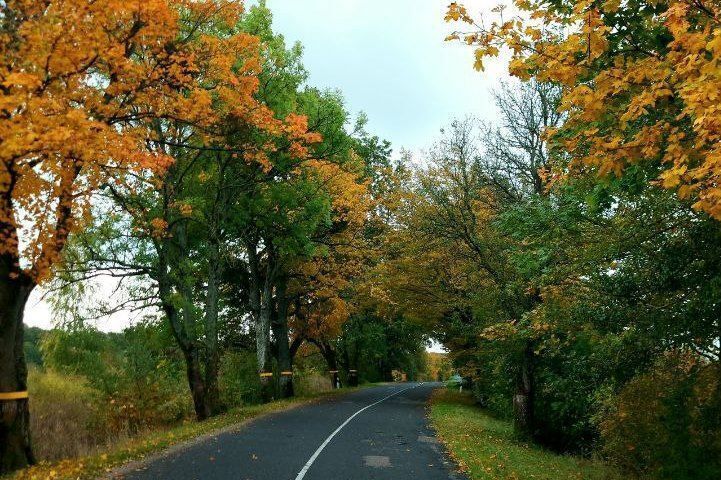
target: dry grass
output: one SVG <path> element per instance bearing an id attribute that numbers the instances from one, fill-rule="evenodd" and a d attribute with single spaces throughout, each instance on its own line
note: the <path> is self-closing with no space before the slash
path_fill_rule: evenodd
<path id="1" fill-rule="evenodd" d="M 185 392 L 167 392 L 162 396 L 151 396 L 148 400 L 131 392 L 117 393 L 111 398 L 89 385 L 85 377 L 32 369 L 28 379 L 31 415 L 31 436 L 35 455 L 38 460 L 51 462 L 63 459 L 70 459 L 91 455 L 140 435 L 151 431 L 170 427 L 188 419 L 192 413 L 188 396 Z"/>
<path id="2" fill-rule="evenodd" d="M 164 398 L 152 405 L 144 401 L 142 411 L 157 420 L 138 418 L 138 408 L 126 408 L 134 405 L 129 401 L 112 400 L 112 404 L 97 390 L 90 386 L 84 377 L 61 374 L 34 369 L 29 372 L 29 380 L 31 404 L 31 434 L 37 460 L 52 462 L 64 459 L 71 459 L 95 454 L 110 447 L 151 432 L 166 429 L 190 420 L 191 410 L 186 407 L 187 413 L 177 418 L 178 407 L 174 405 L 171 413 L 178 419 L 162 418 L 163 403 L 189 403 L 186 393 L 172 395 L 170 399 Z M 310 397 L 332 390 L 330 379 L 316 373 L 298 376 L 295 383 L 296 393 L 299 397 Z M 183 398 L 175 400 L 176 395 Z"/>
<path id="3" fill-rule="evenodd" d="M 100 393 L 89 386 L 83 377 L 62 375 L 51 372 L 31 370 L 29 376 L 31 419 L 31 434 L 34 441 L 34 450 L 38 459 L 50 461 L 87 455 L 96 452 L 99 446 L 106 444 L 109 440 L 107 431 L 104 427 L 104 416 L 100 409 Z"/>
<path id="4" fill-rule="evenodd" d="M 331 380 L 328 376 L 324 376 L 315 372 L 311 372 L 303 375 L 299 375 L 294 381 L 294 388 L 298 396 L 306 396 L 326 392 L 332 390 Z"/>

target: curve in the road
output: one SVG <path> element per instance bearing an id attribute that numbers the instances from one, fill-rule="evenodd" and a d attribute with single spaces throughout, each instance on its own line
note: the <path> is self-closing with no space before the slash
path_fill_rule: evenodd
<path id="1" fill-rule="evenodd" d="M 394 384 L 364 389 L 337 397 L 259 418 L 235 430 L 226 431 L 172 450 L 163 455 L 114 473 L 112 477 L 130 480 L 372 480 L 460 480 L 462 476 L 454 472 L 454 466 L 446 457 L 426 419 L 426 403 L 436 384 Z"/>
<path id="2" fill-rule="evenodd" d="M 339 432 L 358 415 L 368 409 L 381 403 L 390 398 L 421 385 L 415 385 L 391 394 L 371 404 L 364 407 L 357 411 L 352 415 L 326 438 L 322 444 L 318 448 L 311 457 L 298 474 L 295 480 L 302 480 L 316 459 L 324 449 Z"/>

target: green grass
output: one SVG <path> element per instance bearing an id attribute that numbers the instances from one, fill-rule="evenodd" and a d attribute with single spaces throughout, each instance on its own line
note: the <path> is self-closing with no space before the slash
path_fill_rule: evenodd
<path id="1" fill-rule="evenodd" d="M 534 445 L 518 441 L 514 435 L 512 426 L 509 422 L 493 418 L 475 405 L 471 396 L 442 388 L 434 392 L 431 402 L 430 415 L 432 423 L 439 437 L 462 470 L 473 480 L 563 480 L 567 479 L 580 480 L 602 480 L 611 479 L 618 480 L 622 478 L 615 470 L 601 462 L 553 453 Z"/>
<path id="2" fill-rule="evenodd" d="M 141 460 L 150 455 L 164 450 L 172 446 L 206 435 L 214 434 L 227 429 L 235 428 L 252 419 L 267 414 L 285 410 L 313 402 L 319 399 L 348 393 L 358 389 L 356 388 L 346 388 L 301 397 L 277 401 L 266 404 L 241 407 L 203 422 L 190 421 L 181 425 L 165 430 L 150 432 L 140 437 L 112 446 L 105 452 L 90 456 L 50 463 L 46 462 L 1 478 L 5 480 L 76 480 L 94 479 L 132 461 Z M 357 388 L 364 388 L 370 384 Z"/>

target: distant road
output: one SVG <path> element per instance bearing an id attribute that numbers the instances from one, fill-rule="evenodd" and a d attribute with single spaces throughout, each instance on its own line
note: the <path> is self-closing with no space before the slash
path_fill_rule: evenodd
<path id="1" fill-rule="evenodd" d="M 444 454 L 425 418 L 426 401 L 436 384 L 405 383 L 368 388 L 347 395 L 260 418 L 238 430 L 224 433 L 173 451 L 144 465 L 123 473 L 122 478 L 137 480 L 212 480 L 216 479 L 243 480 L 352 480 L 375 479 L 402 480 L 460 480 L 466 478 L 453 472 L 453 466 Z"/>

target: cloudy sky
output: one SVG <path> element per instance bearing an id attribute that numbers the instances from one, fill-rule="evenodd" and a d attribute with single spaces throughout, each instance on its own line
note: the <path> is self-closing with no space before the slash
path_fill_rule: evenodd
<path id="1" fill-rule="evenodd" d="M 397 148 L 403 147 L 416 151 L 427 146 L 438 133 L 439 129 L 452 118 L 470 114 L 485 118 L 493 117 L 489 91 L 505 73 L 501 64 L 491 65 L 481 74 L 472 69 L 472 53 L 469 47 L 443 42 L 453 27 L 442 20 L 449 0 L 266 0 L 273 13 L 276 30 L 284 34 L 288 41 L 300 41 L 305 47 L 305 63 L 310 73 L 310 83 L 318 87 L 337 88 L 343 92 L 351 111 L 365 111 L 370 119 L 370 127 L 374 133 L 391 141 Z M 499 0 L 476 0 L 465 3 L 475 12 L 494 6 Z"/>
<path id="2" fill-rule="evenodd" d="M 286 36 L 288 42 L 300 41 L 305 47 L 305 64 L 310 73 L 309 83 L 316 87 L 342 90 L 351 112 L 365 111 L 369 118 L 369 131 L 392 142 L 396 153 L 401 147 L 417 153 L 430 145 L 442 127 L 455 117 L 470 115 L 491 120 L 494 115 L 490 92 L 506 75 L 504 66 L 499 63 L 487 65 L 486 72 L 479 73 L 472 69 L 472 52 L 469 47 L 443 42 L 453 27 L 442 20 L 449 0 L 266 0 L 274 15 L 275 30 Z M 41 290 L 36 290 L 29 302 L 26 317 L 27 324 L 49 328 L 52 324 L 51 313 L 46 303 L 40 300 Z M 96 324 L 102 330 L 122 330 L 132 319 L 126 314 L 120 314 Z M 494 0 L 471 0 L 465 3 L 473 13 L 487 11 L 499 2 Z M 110 283 L 101 290 L 101 295 L 111 295 L 113 288 Z"/>

